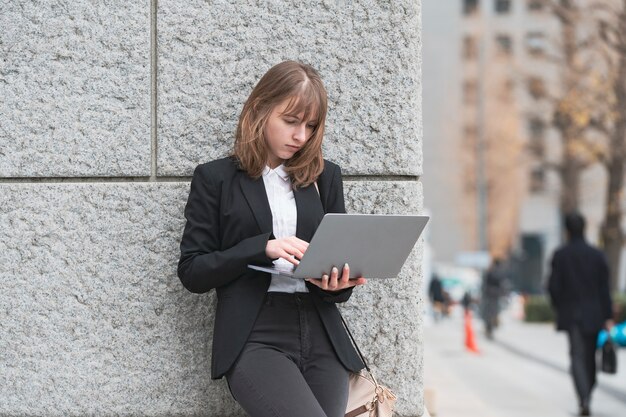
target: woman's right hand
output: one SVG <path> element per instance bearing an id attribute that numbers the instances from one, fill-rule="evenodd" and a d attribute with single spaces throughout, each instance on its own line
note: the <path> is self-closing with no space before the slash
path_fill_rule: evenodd
<path id="1" fill-rule="evenodd" d="M 308 247 L 309 243 L 294 236 L 284 238 L 268 240 L 265 251 L 267 256 L 271 259 L 281 258 L 286 260 L 295 265 L 299 265 L 299 259 L 301 259 Z"/>

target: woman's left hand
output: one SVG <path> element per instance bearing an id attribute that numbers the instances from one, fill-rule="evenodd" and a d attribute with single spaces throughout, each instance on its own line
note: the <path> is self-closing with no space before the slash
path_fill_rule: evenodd
<path id="1" fill-rule="evenodd" d="M 339 279 L 339 272 L 337 268 L 333 266 L 330 276 L 324 275 L 319 279 L 305 279 L 315 285 L 324 290 L 333 291 L 338 291 L 352 287 L 366 284 L 367 282 L 366 278 L 361 277 L 354 279 L 350 279 L 349 268 L 348 264 L 345 264 L 342 270 L 342 275 Z"/>

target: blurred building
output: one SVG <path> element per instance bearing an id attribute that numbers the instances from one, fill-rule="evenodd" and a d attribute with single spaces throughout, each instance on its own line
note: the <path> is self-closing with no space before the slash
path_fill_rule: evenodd
<path id="1" fill-rule="evenodd" d="M 423 5 L 423 63 L 425 203 L 431 213 L 431 242 L 436 262 L 454 263 L 460 253 L 470 251 L 487 251 L 496 256 L 511 256 L 518 288 L 538 292 L 545 277 L 551 253 L 561 242 L 561 224 L 559 216 L 559 178 L 550 165 L 560 160 L 560 135 L 551 125 L 552 105 L 548 99 L 549 91 L 559 91 L 561 81 L 559 67 L 553 58 L 559 56 L 560 24 L 541 0 L 458 0 L 454 1 L 424 0 Z M 584 171 L 581 187 L 581 210 L 588 218 L 588 237 L 596 242 L 603 213 L 605 174 L 600 166 Z"/>

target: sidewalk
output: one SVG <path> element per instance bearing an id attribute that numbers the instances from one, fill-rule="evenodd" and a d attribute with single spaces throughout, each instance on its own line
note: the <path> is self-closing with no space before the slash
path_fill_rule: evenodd
<path id="1" fill-rule="evenodd" d="M 425 327 L 425 392 L 432 417 L 519 417 L 523 416 L 548 417 L 571 417 L 577 415 L 577 404 L 574 390 L 568 370 L 567 340 L 565 334 L 556 332 L 550 324 L 526 324 L 505 315 L 495 335 L 496 340 L 491 342 L 484 337 L 481 322 L 474 320 L 474 329 L 480 351 L 478 355 L 467 352 L 464 347 L 463 323 L 460 312 L 456 311 L 451 317 Z M 593 415 L 603 417 L 626 417 L 626 349 L 620 349 L 618 360 L 619 373 L 615 375 L 598 374 L 599 383 L 595 390 L 592 405 Z"/>

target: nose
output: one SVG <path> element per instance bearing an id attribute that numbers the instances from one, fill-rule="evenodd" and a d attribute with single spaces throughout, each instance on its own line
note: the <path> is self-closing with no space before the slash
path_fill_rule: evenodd
<path id="1" fill-rule="evenodd" d="M 306 123 L 299 123 L 295 128 L 295 130 L 293 136 L 294 139 L 301 142 L 306 140 Z"/>

